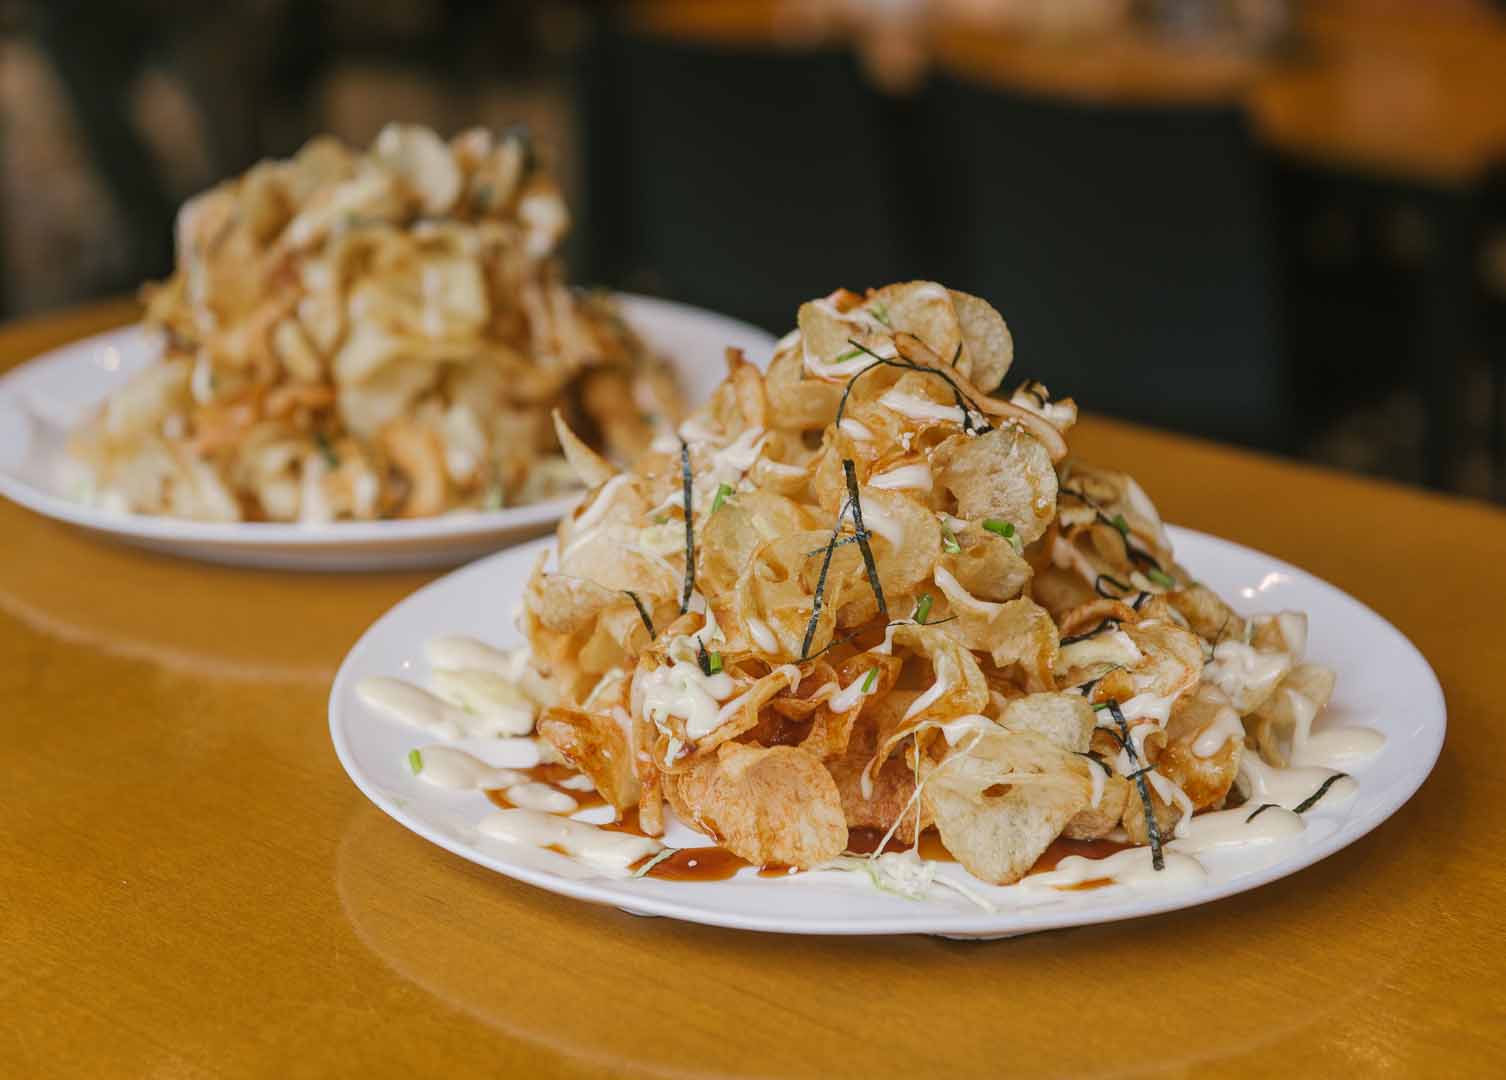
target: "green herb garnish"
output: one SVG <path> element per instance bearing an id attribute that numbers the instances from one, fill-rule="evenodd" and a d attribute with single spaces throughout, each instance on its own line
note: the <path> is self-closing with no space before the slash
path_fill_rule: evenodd
<path id="1" fill-rule="evenodd" d="M 1017 554 L 1023 553 L 1023 542 L 1013 524 L 996 518 L 988 518 L 982 523 L 984 529 L 997 535 L 1009 542 Z"/>
<path id="2" fill-rule="evenodd" d="M 1110 520 L 1110 524 L 1119 531 L 1122 535 L 1128 537 L 1130 530 L 1130 526 L 1122 513 L 1114 515 Z"/>
<path id="3" fill-rule="evenodd" d="M 920 596 L 917 602 L 913 618 L 917 624 L 924 625 L 933 605 L 933 598 L 928 592 Z"/>
<path id="4" fill-rule="evenodd" d="M 713 515 L 733 492 L 732 486 L 724 482 L 719 484 L 711 509 Z"/>
<path id="5" fill-rule="evenodd" d="M 637 878 L 643 877 L 647 874 L 656 866 L 676 853 L 679 849 L 666 847 L 632 872 L 632 877 Z"/>
<path id="6" fill-rule="evenodd" d="M 833 363 L 840 364 L 852 359 L 862 354 L 862 350 L 857 348 L 853 348 L 836 357 Z"/>
<path id="7" fill-rule="evenodd" d="M 1163 571 L 1157 568 L 1151 568 L 1146 572 L 1146 576 L 1152 583 L 1167 589 L 1175 589 L 1177 586 L 1177 582 Z"/>
<path id="8" fill-rule="evenodd" d="M 889 329 L 893 329 L 888 315 L 886 306 L 881 303 L 874 303 L 869 306 L 869 311 L 872 316 Z"/>
<path id="9" fill-rule="evenodd" d="M 941 522 L 942 546 L 945 553 L 950 554 L 958 554 L 962 551 L 953 531 L 945 521 Z"/>
<path id="10" fill-rule="evenodd" d="M 876 667 L 869 670 L 864 679 L 860 689 L 862 693 L 866 694 L 871 692 L 879 673 L 878 668 Z"/>
<path id="11" fill-rule="evenodd" d="M 723 661 L 722 654 L 718 651 L 712 651 L 710 654 L 708 668 L 708 674 L 716 674 L 722 672 L 723 668 Z"/>
<path id="12" fill-rule="evenodd" d="M 328 436 L 322 431 L 315 431 L 314 440 L 318 450 L 330 468 L 338 468 L 340 462 L 338 457 L 329 441 Z"/>
<path id="13" fill-rule="evenodd" d="M 409 751 L 407 758 L 407 763 L 412 774 L 417 775 L 422 771 L 423 766 L 422 753 L 416 748 Z"/>
<path id="14" fill-rule="evenodd" d="M 1107 702 L 1101 702 L 1092 706 L 1093 711 L 1097 712 L 1109 708 L 1109 703 Z"/>

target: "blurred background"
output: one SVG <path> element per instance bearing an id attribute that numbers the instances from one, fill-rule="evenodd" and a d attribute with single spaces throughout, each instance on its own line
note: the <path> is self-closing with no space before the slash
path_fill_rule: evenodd
<path id="1" fill-rule="evenodd" d="M 0 1 L 0 316 L 11 318 L 126 292 L 170 269 L 175 208 L 188 195 L 323 131 L 364 147 L 387 120 L 420 121 L 448 134 L 471 124 L 529 127 L 565 181 L 577 219 L 570 252 L 574 280 L 675 297 L 785 332 L 804 298 L 924 276 L 985 296 L 1002 311 L 1016 336 L 1017 369 L 1101 412 L 1431 487 L 1506 500 L 1506 4 L 1484 0 L 774 0 L 589 3 L 459 0 Z"/>

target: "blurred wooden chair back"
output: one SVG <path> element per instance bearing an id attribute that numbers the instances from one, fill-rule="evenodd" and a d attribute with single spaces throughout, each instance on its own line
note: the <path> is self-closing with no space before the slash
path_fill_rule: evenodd
<path id="1" fill-rule="evenodd" d="M 1293 415 L 1266 169 L 1239 113 L 1232 108 L 1093 105 L 1038 99 L 939 76 L 928 91 L 936 142 L 935 204 L 942 215 L 934 229 L 952 247 L 936 252 L 948 281 L 990 299 L 1004 314 L 1015 335 L 1019 372 L 1043 379 L 1055 394 L 1075 394 L 1090 409 L 1203 435 L 1274 449 L 1289 448 Z"/>

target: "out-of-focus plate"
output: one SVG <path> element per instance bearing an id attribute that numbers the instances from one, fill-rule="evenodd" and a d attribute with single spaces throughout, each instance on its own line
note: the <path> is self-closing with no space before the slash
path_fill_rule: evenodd
<path id="1" fill-rule="evenodd" d="M 954 864 L 941 869 L 1002 906 L 989 913 L 939 889 L 935 900 L 913 901 L 877 892 L 860 883 L 862 875 L 821 872 L 771 880 L 746 869 L 727 881 L 704 883 L 583 876 L 577 864 L 551 853 L 524 849 L 479 835 L 475 825 L 494 809 L 482 793 L 444 790 L 423 783 L 408 772 L 408 750 L 427 741 L 422 733 L 379 715 L 359 700 L 355 687 L 367 676 L 391 676 L 426 684 L 425 642 L 440 635 L 465 633 L 506 649 L 522 643 L 511 621 L 534 561 L 549 541 L 520 546 L 453 573 L 406 598 L 374 624 L 347 655 L 332 688 L 329 719 L 337 755 L 354 782 L 376 805 L 406 828 L 466 859 L 555 893 L 647 914 L 742 929 L 813 934 L 923 933 L 959 937 L 1006 937 L 1045 929 L 1125 919 L 1193 906 L 1256 887 L 1302 869 L 1360 838 L 1392 815 L 1423 784 L 1441 749 L 1446 726 L 1443 695 L 1428 663 L 1401 633 L 1359 601 L 1295 567 L 1253 550 L 1191 530 L 1172 528 L 1178 561 L 1245 612 L 1303 609 L 1310 618 L 1308 658 L 1338 671 L 1337 690 L 1317 729 L 1360 724 L 1381 730 L 1388 740 L 1377 757 L 1346 769 L 1358 780 L 1358 794 L 1337 806 L 1320 803 L 1304 815 L 1305 832 L 1265 848 L 1199 853 L 1209 878 L 1191 887 L 1138 891 L 1126 886 L 1046 893 L 1026 905 L 1014 891 L 982 886 Z M 498 765 L 530 765 L 528 746 L 471 740 L 458 745 Z M 673 846 L 705 846 L 706 838 L 673 821 L 665 840 Z M 586 820 L 604 820 L 601 809 L 580 815 Z"/>
<path id="2" fill-rule="evenodd" d="M 327 571 L 452 566 L 544 532 L 574 504 L 577 494 L 507 509 L 457 513 L 426 519 L 308 525 L 269 523 L 206 523 L 166 517 L 111 512 L 75 501 L 63 490 L 62 475 L 67 435 L 95 411 L 104 399 L 158 355 L 159 345 L 143 327 L 133 325 L 77 341 L 28 361 L 0 377 L 0 494 L 38 513 L 136 545 L 176 555 L 236 565 Z M 765 367 L 773 352 L 774 337 L 748 323 L 675 302 L 624 294 L 617 296 L 625 318 L 653 349 L 673 361 L 689 403 L 704 401 L 725 375 L 724 352 L 727 345 L 743 349 L 750 360 Z"/>

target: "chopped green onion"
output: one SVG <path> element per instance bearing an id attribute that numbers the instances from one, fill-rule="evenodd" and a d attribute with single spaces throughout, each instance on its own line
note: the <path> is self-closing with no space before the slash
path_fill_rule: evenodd
<path id="1" fill-rule="evenodd" d="M 881 303 L 871 304 L 869 310 L 872 316 L 888 328 L 893 329 L 888 316 L 886 306 Z"/>
<path id="2" fill-rule="evenodd" d="M 326 434 L 322 431 L 316 431 L 314 437 L 317 448 L 330 468 L 337 468 L 339 464 L 339 459 L 332 447 Z"/>
<path id="3" fill-rule="evenodd" d="M 927 618 L 931 610 L 933 603 L 933 599 L 929 592 L 921 595 L 917 602 L 914 615 L 915 622 L 919 624 L 925 624 Z"/>
<path id="4" fill-rule="evenodd" d="M 864 679 L 860 689 L 862 693 L 867 694 L 871 691 L 876 681 L 878 674 L 878 668 L 875 667 L 869 670 Z"/>
<path id="5" fill-rule="evenodd" d="M 1009 542 L 1017 554 L 1022 553 L 1023 543 L 1012 523 L 993 518 L 988 518 L 983 521 L 982 525 L 985 530 L 995 533 Z"/>
<path id="6" fill-rule="evenodd" d="M 1092 706 L 1093 711 L 1098 712 L 1107 709 L 1110 703 L 1108 702 L 1101 702 Z"/>
<path id="7" fill-rule="evenodd" d="M 1112 518 L 1110 523 L 1123 535 L 1127 537 L 1130 531 L 1130 526 L 1122 513 L 1116 515 Z"/>
<path id="8" fill-rule="evenodd" d="M 712 651 L 709 655 L 708 674 L 715 674 L 723 671 L 723 663 L 722 654 L 718 651 Z"/>
<path id="9" fill-rule="evenodd" d="M 1159 569 L 1153 568 L 1146 572 L 1147 578 L 1153 583 L 1166 589 L 1175 589 L 1178 583 L 1171 577 Z"/>
<path id="10" fill-rule="evenodd" d="M 833 363 L 840 364 L 852 359 L 862 354 L 862 349 L 854 348 L 843 353 L 834 359 Z"/>
<path id="11" fill-rule="evenodd" d="M 637 878 L 644 877 L 657 865 L 677 853 L 679 849 L 666 847 L 632 872 L 632 877 Z"/>
<path id="12" fill-rule="evenodd" d="M 423 767 L 422 753 L 417 748 L 411 750 L 406 758 L 411 772 L 415 775 L 419 774 Z"/>
<path id="13" fill-rule="evenodd" d="M 944 552 L 948 554 L 959 554 L 961 550 L 960 546 L 952 529 L 944 521 L 941 522 L 942 544 Z"/>
<path id="14" fill-rule="evenodd" d="M 659 525 L 667 524 L 668 518 L 666 514 L 660 513 L 662 514 L 656 514 L 652 519 L 654 524 Z"/>
<path id="15" fill-rule="evenodd" d="M 733 494 L 733 488 L 728 484 L 724 482 L 719 484 L 711 509 L 711 513 L 715 513 L 723 504 L 728 497 Z"/>

